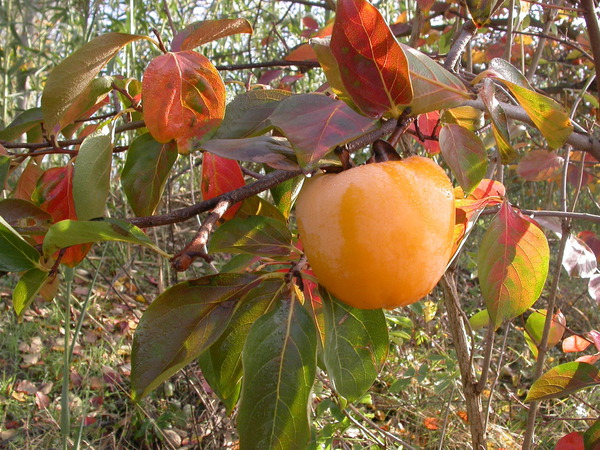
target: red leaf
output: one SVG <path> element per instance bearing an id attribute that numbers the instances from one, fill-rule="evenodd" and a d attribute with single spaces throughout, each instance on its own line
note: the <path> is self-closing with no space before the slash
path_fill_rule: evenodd
<path id="1" fill-rule="evenodd" d="M 18 179 L 17 185 L 13 194 L 13 198 L 27 200 L 28 202 L 31 198 L 39 178 L 43 175 L 43 171 L 32 157 Z"/>
<path id="2" fill-rule="evenodd" d="M 478 259 L 479 280 L 482 294 L 492 322 L 497 329 L 505 320 L 513 318 L 525 312 L 540 296 L 547 276 L 550 256 L 548 242 L 542 230 L 530 219 L 524 216 L 507 202 L 504 202 L 499 212 L 491 221 L 480 245 Z"/>
<path id="3" fill-rule="evenodd" d="M 564 163 L 564 159 L 556 153 L 543 150 L 532 150 L 522 158 L 517 167 L 517 172 L 520 177 L 528 181 L 553 181 L 559 177 Z"/>
<path id="4" fill-rule="evenodd" d="M 297 47 L 292 50 L 291 52 L 286 55 L 284 59 L 287 61 L 317 61 L 317 56 L 311 45 L 307 43 L 303 43 Z"/>
<path id="5" fill-rule="evenodd" d="M 202 191 L 203 199 L 207 200 L 241 187 L 245 185 L 244 178 L 239 165 L 237 161 L 218 156 L 211 153 L 205 152 L 203 157 L 201 191 Z M 241 206 L 241 202 L 230 207 L 222 217 L 227 220 L 232 218 Z"/>
<path id="6" fill-rule="evenodd" d="M 394 117 L 398 117 L 403 109 L 400 105 L 407 105 L 411 102 L 413 95 L 406 56 L 393 35 L 389 27 L 377 9 L 365 0 L 339 0 L 337 4 L 336 17 L 331 40 L 331 50 L 339 66 L 340 73 L 346 92 L 362 112 L 368 116 L 377 117 L 387 112 Z"/>
<path id="7" fill-rule="evenodd" d="M 225 88 L 220 76 L 210 61 L 202 55 L 193 51 L 184 51 L 175 53 L 168 53 L 155 58 L 145 70 L 142 86 L 142 96 L 146 126 L 156 141 L 166 143 L 176 139 L 179 153 L 188 153 L 215 132 L 224 117 L 225 103 Z"/>
<path id="8" fill-rule="evenodd" d="M 584 450 L 584 441 L 583 434 L 579 432 L 571 432 L 560 439 L 555 445 L 554 450 Z"/>
<path id="9" fill-rule="evenodd" d="M 73 165 L 70 161 L 66 166 L 47 169 L 39 179 L 35 190 L 32 195 L 33 202 L 49 213 L 52 217 L 53 223 L 68 219 L 77 220 L 73 198 Z M 93 244 L 83 244 L 68 248 L 65 253 L 61 262 L 66 265 L 72 267 L 76 266 L 85 256 Z M 41 237 L 37 240 L 41 243 L 43 239 Z"/>
<path id="10" fill-rule="evenodd" d="M 316 31 L 319 27 L 318 23 L 313 17 L 309 16 L 306 16 L 302 18 L 302 22 L 304 26 L 312 31 Z"/>
<path id="11" fill-rule="evenodd" d="M 439 111 L 433 111 L 428 113 L 420 114 L 417 119 L 417 124 L 421 133 L 425 137 L 438 137 L 440 129 L 439 124 L 439 120 L 440 116 Z M 425 148 L 429 154 L 434 155 L 440 152 L 439 142 L 431 139 L 422 140 L 416 136 L 414 136 Z M 409 129 L 415 130 L 414 123 L 410 125 Z"/>

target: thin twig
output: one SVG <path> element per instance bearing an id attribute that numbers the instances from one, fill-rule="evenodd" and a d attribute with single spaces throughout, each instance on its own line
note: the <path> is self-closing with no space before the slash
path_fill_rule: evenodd
<path id="1" fill-rule="evenodd" d="M 477 384 L 476 389 L 477 393 L 482 393 L 485 388 L 487 381 L 491 363 L 494 343 L 495 331 L 494 326 L 490 323 L 488 326 L 486 337 L 484 355 L 484 360 L 482 366 L 480 378 Z"/>
<path id="2" fill-rule="evenodd" d="M 594 59 L 594 63 L 596 74 L 596 84 L 599 96 L 600 94 L 600 28 L 594 0 L 581 0 L 580 4 L 582 8 L 587 30 Z"/>

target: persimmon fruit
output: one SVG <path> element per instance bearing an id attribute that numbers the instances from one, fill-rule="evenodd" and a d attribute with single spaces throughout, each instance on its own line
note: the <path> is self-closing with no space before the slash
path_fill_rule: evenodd
<path id="1" fill-rule="evenodd" d="M 430 292 L 442 276 L 451 255 L 455 217 L 453 186 L 442 168 L 429 158 L 413 156 L 400 161 L 389 161 L 363 165 L 335 174 L 320 174 L 307 179 L 297 199 L 296 214 L 300 236 L 309 263 L 320 284 L 340 300 L 354 307 L 364 309 L 393 308 L 414 303 Z"/>

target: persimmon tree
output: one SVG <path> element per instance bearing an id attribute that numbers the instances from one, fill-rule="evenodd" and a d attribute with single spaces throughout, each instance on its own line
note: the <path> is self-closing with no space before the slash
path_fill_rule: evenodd
<path id="1" fill-rule="evenodd" d="M 600 302 L 596 257 L 599 239 L 590 229 L 573 235 L 572 222 L 599 223 L 600 215 L 578 211 L 580 193 L 595 180 L 600 151 L 597 129 L 599 79 L 593 80 L 600 62 L 600 33 L 593 0 L 583 0 L 565 5 L 541 5 L 522 1 L 506 9 L 498 0 L 437 3 L 418 0 L 411 22 L 399 20 L 390 27 L 377 8 L 365 0 L 338 0 L 331 20 L 323 24 L 308 16 L 306 42 L 289 51 L 285 60 L 227 67 L 234 70 L 275 66 L 302 69 L 273 89 L 267 80 L 225 80 L 203 49 L 214 41 L 254 31 L 245 18 L 205 20 L 174 31 L 169 45 L 157 31 L 155 37 L 113 32 L 96 36 L 53 68 L 45 82 L 39 108 L 26 110 L 1 131 L 0 179 L 8 194 L 0 203 L 0 270 L 19 276 L 12 295 L 15 314 L 20 318 L 38 295 L 54 296 L 61 267 L 67 287 L 77 267 L 95 242 L 120 241 L 146 247 L 169 259 L 174 270 L 185 273 L 192 264 L 210 264 L 215 254 L 233 255 L 216 273 L 179 282 L 159 293 L 144 313 L 136 329 L 132 351 L 131 393 L 137 403 L 191 361 L 199 361 L 204 376 L 229 411 L 236 411 L 240 448 L 306 448 L 311 440 L 310 392 L 320 372 L 344 403 L 357 401 L 371 387 L 388 354 L 389 342 L 385 312 L 349 307 L 325 290 L 311 271 L 295 223 L 294 202 L 305 177 L 321 172 L 339 173 L 371 158 L 377 162 L 417 153 L 434 159 L 455 180 L 456 214 L 453 255 L 441 280 L 445 309 L 459 365 L 473 448 L 485 448 L 489 404 L 484 408 L 482 394 L 498 380 L 489 378 L 502 359 L 492 356 L 497 329 L 508 333 L 515 318 L 526 318 L 522 343 L 537 357 L 535 377 L 527 396 L 529 419 L 524 431 L 523 448 L 532 447 L 539 402 L 600 384 L 598 353 L 549 368 L 545 364 L 548 348 L 563 339 L 564 352 L 582 351 L 593 344 L 600 353 L 598 331 L 569 329 L 557 299 L 561 269 L 589 281 L 589 295 Z M 203 156 L 200 169 L 202 200 L 165 214 L 155 214 L 177 159 L 190 154 Z M 456 281 L 465 244 L 477 246 L 477 271 L 484 308 L 468 320 Z M 183 221 L 207 213 L 190 243 L 170 254 L 148 237 L 147 230 Z M 559 188 L 559 206 L 546 210 L 527 209 L 510 183 L 514 177 Z M 154 55 L 138 80 L 130 74 L 111 74 L 104 69 L 117 54 L 132 44 L 149 47 Z M 580 79 L 584 83 L 554 100 L 551 90 L 536 87 L 552 70 Z M 105 209 L 111 182 L 118 177 L 133 215 L 107 218 Z M 289 87 L 308 71 L 324 73 L 324 83 L 314 92 L 292 93 Z M 576 436 L 590 450 L 600 444 L 600 419 Z M 549 63 L 556 55 L 579 65 L 571 70 Z M 472 230 L 484 220 L 487 229 L 477 243 L 472 241 Z M 485 348 L 477 356 L 474 335 L 484 329 Z M 552 261 L 547 235 L 559 236 Z M 65 438 L 70 433 L 67 407 L 61 423 Z M 64 377 L 63 396 L 68 394 L 68 377 Z M 46 155 L 66 155 L 66 159 L 51 159 Z M 542 31 L 529 34 L 530 25 Z M 398 435 L 395 443 L 408 446 Z M 115 113 L 100 114 L 117 106 Z"/>

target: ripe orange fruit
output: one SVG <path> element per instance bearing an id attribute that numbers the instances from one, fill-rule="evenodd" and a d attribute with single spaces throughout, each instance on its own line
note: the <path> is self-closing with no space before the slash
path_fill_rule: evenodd
<path id="1" fill-rule="evenodd" d="M 300 235 L 308 261 L 321 284 L 343 302 L 361 309 L 393 308 L 414 303 L 426 295 L 440 279 L 451 256 L 455 215 L 453 187 L 445 172 L 431 159 L 413 156 L 401 161 L 389 161 L 360 166 L 337 174 L 321 174 L 306 180 L 297 201 L 296 212 Z"/>

